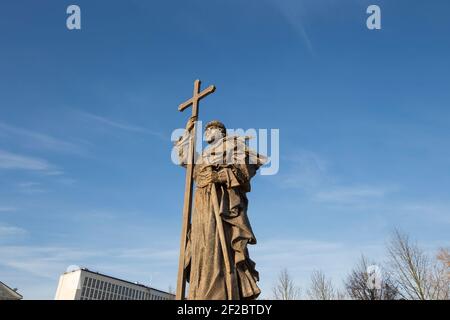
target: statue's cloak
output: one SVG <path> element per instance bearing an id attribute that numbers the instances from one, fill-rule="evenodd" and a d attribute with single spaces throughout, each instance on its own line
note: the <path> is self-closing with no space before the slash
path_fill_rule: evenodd
<path id="1" fill-rule="evenodd" d="M 259 279 L 259 275 L 255 268 L 255 263 L 250 259 L 247 247 L 248 244 L 256 244 L 256 238 L 253 232 L 247 215 L 248 201 L 246 193 L 250 191 L 250 180 L 256 173 L 259 167 L 266 162 L 266 158 L 256 153 L 247 146 L 243 137 L 226 137 L 209 147 L 197 158 L 194 169 L 194 179 L 196 186 L 193 203 L 192 223 L 188 235 L 185 260 L 185 266 L 189 283 L 189 299 L 200 299 L 204 300 L 215 299 L 228 299 L 224 260 L 211 197 L 211 188 L 215 186 L 220 208 L 220 215 L 223 221 L 223 226 L 230 258 L 231 264 L 235 266 L 237 282 L 233 285 L 238 286 L 240 299 L 256 299 L 261 292 L 256 283 Z M 206 180 L 207 172 L 212 169 L 220 172 L 227 177 L 224 183 L 208 184 Z M 187 149 L 182 147 L 182 141 L 180 141 L 179 155 L 183 165 Z"/>

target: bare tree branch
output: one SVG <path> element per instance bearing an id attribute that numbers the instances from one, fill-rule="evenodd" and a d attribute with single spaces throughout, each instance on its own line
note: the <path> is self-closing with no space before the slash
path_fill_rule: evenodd
<path id="1" fill-rule="evenodd" d="M 338 294 L 332 283 L 331 279 L 327 279 L 324 273 L 319 270 L 314 270 L 311 276 L 311 283 L 309 288 L 307 292 L 309 299 L 314 300 L 335 300 L 338 298 Z"/>
<path id="2" fill-rule="evenodd" d="M 388 250 L 390 270 L 391 275 L 399 289 L 399 293 L 404 299 L 419 300 L 425 300 L 448 299 L 449 295 L 449 269 L 448 258 L 450 255 L 447 250 L 442 249 L 437 255 L 435 260 L 430 259 L 428 255 L 414 243 L 412 243 L 407 235 L 395 230 L 388 245 Z"/>
<path id="3" fill-rule="evenodd" d="M 430 280 L 431 284 L 431 291 L 430 295 L 433 299 L 442 300 L 450 300 L 450 253 L 449 249 L 441 248 L 438 252 L 436 256 L 436 261 L 433 267 Z"/>
<path id="4" fill-rule="evenodd" d="M 279 275 L 278 281 L 272 289 L 274 298 L 276 300 L 296 300 L 300 299 L 300 290 L 294 283 L 290 275 L 287 270 L 288 269 L 283 269 Z"/>
<path id="5" fill-rule="evenodd" d="M 373 263 L 369 263 L 366 257 L 362 255 L 359 262 L 347 277 L 345 281 L 345 287 L 350 298 L 356 300 L 395 300 L 398 296 L 398 291 L 387 273 L 379 266 L 381 273 L 381 277 L 379 287 L 369 286 L 369 278 L 368 267 L 371 265 L 378 265 Z"/>

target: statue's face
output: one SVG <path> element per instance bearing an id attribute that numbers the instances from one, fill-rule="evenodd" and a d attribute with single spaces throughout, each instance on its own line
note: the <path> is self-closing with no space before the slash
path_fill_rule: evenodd
<path id="1" fill-rule="evenodd" d="M 218 128 L 213 126 L 214 127 L 208 127 L 205 132 L 205 138 L 206 142 L 210 144 L 218 140 L 223 137 L 222 131 Z"/>

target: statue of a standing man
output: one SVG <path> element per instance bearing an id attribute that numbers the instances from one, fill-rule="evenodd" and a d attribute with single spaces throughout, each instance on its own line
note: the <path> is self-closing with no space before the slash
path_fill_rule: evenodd
<path id="1" fill-rule="evenodd" d="M 248 201 L 246 193 L 250 191 L 250 181 L 260 166 L 264 164 L 265 158 L 248 148 L 243 137 L 227 137 L 225 125 L 218 121 L 210 121 L 205 128 L 205 138 L 209 146 L 196 158 L 193 177 L 196 185 L 193 203 L 192 220 L 188 235 L 184 261 L 189 284 L 188 299 L 210 300 L 215 299 L 256 299 L 260 293 L 257 283 L 259 276 L 255 268 L 255 263 L 250 259 L 247 244 L 257 244 L 247 215 Z M 191 117 L 186 126 L 186 132 L 176 143 L 179 159 L 182 166 L 186 165 L 190 132 L 194 126 L 195 118 Z M 233 281 L 229 281 L 226 276 L 226 258 L 227 255 L 234 275 Z M 223 245 L 220 238 L 220 227 L 222 227 L 225 235 L 225 244 L 228 255 L 222 251 Z M 220 208 L 220 216 L 222 223 L 217 223 L 214 208 Z M 230 297 L 230 285 L 238 296 Z M 216 192 L 211 192 L 214 187 Z"/>

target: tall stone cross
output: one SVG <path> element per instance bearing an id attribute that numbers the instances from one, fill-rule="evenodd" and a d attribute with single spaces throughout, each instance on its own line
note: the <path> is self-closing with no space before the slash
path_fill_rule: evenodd
<path id="1" fill-rule="evenodd" d="M 185 297 L 186 277 L 185 268 L 185 252 L 187 240 L 187 234 L 190 226 L 192 205 L 193 175 L 195 156 L 196 124 L 194 126 L 190 135 L 189 150 L 186 174 L 186 178 L 184 200 L 183 213 L 182 228 L 180 244 L 180 251 L 177 282 L 176 297 L 177 300 L 183 300 Z M 201 80 L 195 80 L 194 84 L 193 97 L 181 104 L 179 106 L 178 110 L 182 112 L 188 107 L 192 106 L 192 116 L 196 121 L 198 120 L 199 104 L 200 100 L 215 91 L 215 86 L 212 85 L 200 92 Z"/>

